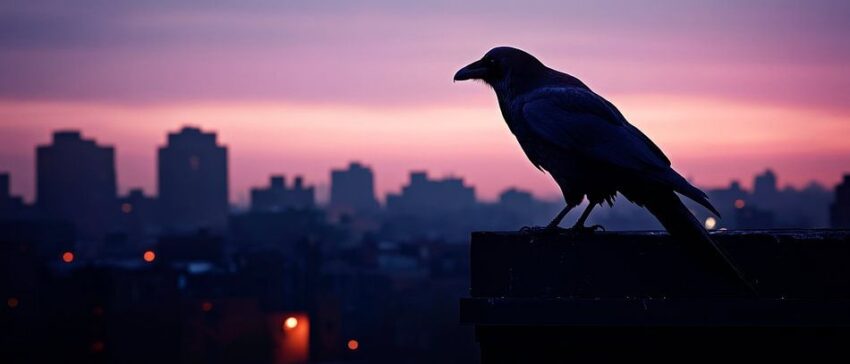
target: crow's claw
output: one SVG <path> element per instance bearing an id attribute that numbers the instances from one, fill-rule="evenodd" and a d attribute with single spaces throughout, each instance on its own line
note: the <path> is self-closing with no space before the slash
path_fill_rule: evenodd
<path id="1" fill-rule="evenodd" d="M 520 229 L 520 233 L 533 234 L 552 234 L 567 233 L 571 231 L 571 229 L 567 229 L 555 226 L 525 226 Z"/>
<path id="2" fill-rule="evenodd" d="M 597 231 L 601 231 L 603 232 L 607 230 L 602 226 L 597 224 L 598 225 L 586 226 L 574 226 L 569 229 L 571 232 L 578 233 L 592 233 Z"/>

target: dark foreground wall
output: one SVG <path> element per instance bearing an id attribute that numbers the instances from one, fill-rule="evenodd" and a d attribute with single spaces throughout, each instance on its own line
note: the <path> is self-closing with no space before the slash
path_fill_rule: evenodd
<path id="1" fill-rule="evenodd" d="M 565 234 L 473 233 L 471 245 L 471 297 L 461 300 L 461 321 L 475 326 L 483 362 L 562 362 L 574 360 L 622 359 L 687 362 L 702 359 L 801 360 L 850 358 L 850 257 L 850 231 L 823 230 L 721 232 L 713 236 L 754 284 L 757 296 L 706 262 L 698 252 L 662 233 L 602 233 L 578 235 Z"/>

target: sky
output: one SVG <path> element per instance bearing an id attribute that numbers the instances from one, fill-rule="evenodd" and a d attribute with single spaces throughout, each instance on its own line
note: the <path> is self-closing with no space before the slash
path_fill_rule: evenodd
<path id="1" fill-rule="evenodd" d="M 269 174 L 304 175 L 306 182 L 327 190 L 330 169 L 343 167 L 353 159 L 373 167 L 379 195 L 401 189 L 410 170 L 428 170 L 433 176 L 463 176 L 484 199 L 493 199 L 509 185 L 528 189 L 543 197 L 558 196 L 554 183 L 528 163 L 501 118 L 492 90 L 479 83 L 452 83 L 453 72 L 496 46 L 509 45 L 529 51 L 549 66 L 576 76 L 613 103 L 669 155 L 674 168 L 700 186 L 722 186 L 737 178 L 748 185 L 752 175 L 770 167 L 779 174 L 780 184 L 801 187 L 813 180 L 830 187 L 850 170 L 850 33 L 850 1 L 537 1 L 416 1 L 382 0 L 352 1 L 27 1 L 0 1 L 0 170 L 12 174 L 12 192 L 34 200 L 34 146 L 49 143 L 52 130 L 74 128 L 101 144 L 115 146 L 119 191 L 138 187 L 156 193 L 156 149 L 164 144 L 166 134 L 189 124 L 218 132 L 220 142 L 229 148 L 231 200 L 244 204 L 250 187 L 266 185 Z"/>

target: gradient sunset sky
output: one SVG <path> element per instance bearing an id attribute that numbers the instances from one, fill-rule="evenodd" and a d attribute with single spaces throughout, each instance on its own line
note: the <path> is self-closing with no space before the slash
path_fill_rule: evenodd
<path id="1" fill-rule="evenodd" d="M 3 1 L 0 5 L 0 171 L 12 172 L 12 192 L 34 200 L 34 146 L 50 142 L 51 130 L 73 128 L 103 144 L 116 146 L 119 190 L 142 186 L 148 193 L 156 193 L 156 148 L 164 143 L 166 133 L 187 124 L 218 131 L 220 141 L 230 149 L 231 200 L 245 202 L 249 187 L 265 185 L 270 173 L 303 174 L 309 183 L 327 187 L 330 169 L 356 159 L 374 167 L 379 194 L 400 189 L 411 169 L 428 169 L 434 176 L 457 175 L 476 186 L 480 197 L 492 199 L 507 186 L 526 187 L 541 196 L 558 196 L 555 184 L 529 164 L 503 122 L 492 91 L 480 83 L 451 83 L 455 71 L 497 45 L 512 45 L 529 51 L 549 66 L 573 74 L 617 105 L 630 121 L 654 139 L 670 157 L 675 168 L 701 186 L 719 186 L 740 178 L 747 186 L 752 175 L 770 166 L 778 173 L 781 185 L 803 186 L 812 179 L 832 187 L 850 167 L 850 2 L 846 1 L 469 1 L 225 1 L 146 1 Z"/>

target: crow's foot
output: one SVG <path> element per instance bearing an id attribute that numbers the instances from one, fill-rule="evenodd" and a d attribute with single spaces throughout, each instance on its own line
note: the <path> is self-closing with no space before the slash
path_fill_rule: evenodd
<path id="1" fill-rule="evenodd" d="M 597 231 L 601 231 L 603 232 L 607 230 L 602 226 L 597 224 L 598 225 L 586 226 L 580 225 L 576 225 L 566 230 L 568 230 L 574 233 L 593 233 Z"/>
<path id="2" fill-rule="evenodd" d="M 520 229 L 520 233 L 533 234 L 551 234 L 553 235 L 570 231 L 571 230 L 555 226 L 525 226 Z"/>

